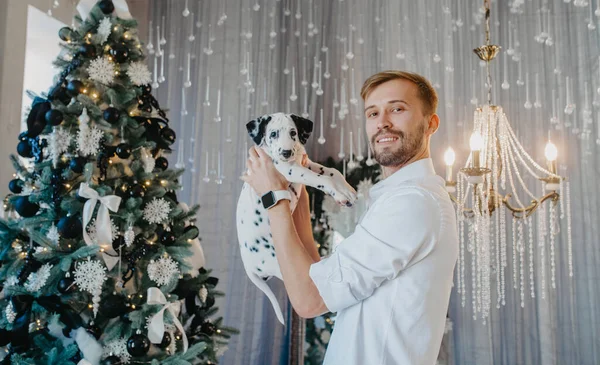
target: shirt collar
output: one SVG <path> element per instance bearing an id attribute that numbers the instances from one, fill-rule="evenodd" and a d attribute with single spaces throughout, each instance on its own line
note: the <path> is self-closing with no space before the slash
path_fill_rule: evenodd
<path id="1" fill-rule="evenodd" d="M 432 160 L 431 158 L 425 158 L 414 162 L 401 168 L 390 176 L 377 183 L 370 189 L 369 194 L 370 202 L 374 201 L 384 193 L 406 181 L 418 179 L 428 176 L 436 175 Z"/>

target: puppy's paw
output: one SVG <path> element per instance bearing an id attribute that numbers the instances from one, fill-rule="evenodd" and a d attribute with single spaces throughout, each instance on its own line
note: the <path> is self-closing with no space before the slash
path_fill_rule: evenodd
<path id="1" fill-rule="evenodd" d="M 341 173 L 339 177 L 335 176 L 331 178 L 331 187 L 327 193 L 331 195 L 338 204 L 349 207 L 353 206 L 357 198 L 357 194 L 355 190 L 344 180 Z"/>

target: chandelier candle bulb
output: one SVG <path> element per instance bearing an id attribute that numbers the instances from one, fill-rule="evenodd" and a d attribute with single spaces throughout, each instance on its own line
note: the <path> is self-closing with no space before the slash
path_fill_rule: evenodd
<path id="1" fill-rule="evenodd" d="M 545 156 L 547 160 L 548 166 L 549 171 L 553 174 L 556 174 L 557 170 L 557 165 L 556 161 L 558 152 L 556 146 L 550 141 L 547 142 L 545 149 Z"/>
<path id="2" fill-rule="evenodd" d="M 483 139 L 480 133 L 476 131 L 471 136 L 470 141 L 470 145 L 472 152 L 472 167 L 475 168 L 479 168 L 480 166 L 480 152 L 483 146 Z"/>
<path id="3" fill-rule="evenodd" d="M 446 181 L 451 183 L 452 179 L 452 173 L 453 165 L 455 161 L 455 153 L 451 147 L 450 146 L 446 152 L 445 152 L 444 156 L 444 160 L 446 164 Z"/>

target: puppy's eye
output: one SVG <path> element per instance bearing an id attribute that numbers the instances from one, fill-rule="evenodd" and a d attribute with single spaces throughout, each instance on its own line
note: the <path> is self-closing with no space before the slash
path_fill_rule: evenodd
<path id="1" fill-rule="evenodd" d="M 271 131 L 270 138 L 276 138 L 277 133 L 274 131 L 272 133 Z"/>
<path id="2" fill-rule="evenodd" d="M 295 131 L 291 131 L 290 133 L 291 137 L 295 137 L 297 134 L 297 132 Z"/>

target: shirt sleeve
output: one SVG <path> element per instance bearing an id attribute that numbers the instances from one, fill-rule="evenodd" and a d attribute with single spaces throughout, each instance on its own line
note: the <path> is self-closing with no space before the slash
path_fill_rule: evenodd
<path id="1" fill-rule="evenodd" d="M 368 298 L 384 281 L 393 279 L 404 269 L 426 257 L 433 248 L 439 225 L 439 212 L 433 199 L 424 192 L 414 189 L 407 189 L 390 197 L 381 198 L 374 204 L 361 222 L 357 226 L 354 233 L 341 242 L 333 254 L 310 266 L 309 274 L 316 286 L 327 308 L 332 312 L 336 312 Z"/>

